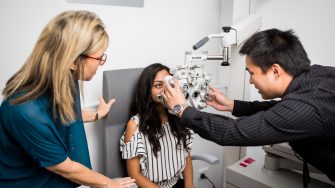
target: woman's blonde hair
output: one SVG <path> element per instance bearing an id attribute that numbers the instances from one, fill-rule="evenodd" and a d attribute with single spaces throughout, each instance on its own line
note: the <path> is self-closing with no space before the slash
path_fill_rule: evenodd
<path id="1" fill-rule="evenodd" d="M 53 118 L 60 119 L 62 123 L 67 124 L 71 123 L 77 118 L 74 110 L 75 92 L 75 81 L 79 80 L 83 80 L 85 58 L 81 55 L 89 55 L 95 53 L 101 49 L 105 50 L 107 48 L 109 39 L 104 27 L 103 23 L 97 15 L 91 12 L 85 11 L 65 11 L 54 18 L 49 22 L 43 30 L 32 52 L 21 69 L 17 72 L 9 79 L 3 92 L 4 99 L 18 93 L 23 93 L 10 101 L 14 104 L 19 104 L 45 95 L 50 96 L 50 100 L 52 108 Z M 78 67 L 75 71 L 70 70 L 73 63 Z"/>

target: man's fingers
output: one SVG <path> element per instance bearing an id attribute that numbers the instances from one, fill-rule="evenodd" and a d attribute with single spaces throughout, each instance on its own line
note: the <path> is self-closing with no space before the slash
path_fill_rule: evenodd
<path id="1" fill-rule="evenodd" d="M 206 104 L 209 106 L 213 106 L 213 102 L 206 101 Z"/>
<path id="2" fill-rule="evenodd" d="M 161 95 L 163 98 L 163 103 L 166 108 L 171 109 L 171 108 L 168 103 L 167 101 L 171 98 L 171 95 L 167 93 L 163 92 L 162 91 Z"/>
<path id="3" fill-rule="evenodd" d="M 180 91 L 180 85 L 179 81 L 175 78 L 173 79 L 175 88 L 176 91 Z"/>
<path id="4" fill-rule="evenodd" d="M 161 93 L 162 96 L 164 100 L 168 99 L 169 98 L 171 98 L 167 96 L 169 95 L 166 93 L 165 92 L 165 91 Z"/>
<path id="5" fill-rule="evenodd" d="M 164 91 L 165 93 L 170 95 L 171 96 L 175 96 L 176 93 L 181 93 L 180 85 L 179 81 L 175 78 L 173 78 L 174 83 L 174 87 L 171 86 L 167 80 L 164 80 L 165 90 L 166 88 L 167 92 Z"/>
<path id="6" fill-rule="evenodd" d="M 165 87 L 164 92 L 165 93 L 170 92 L 168 93 L 172 93 L 173 89 L 174 90 L 171 86 L 167 80 L 163 80 L 165 81 L 163 82 Z"/>
<path id="7" fill-rule="evenodd" d="M 216 92 L 218 90 L 210 84 L 209 85 L 209 89 L 214 92 Z"/>
<path id="8" fill-rule="evenodd" d="M 217 96 L 210 94 L 208 94 L 206 100 L 208 101 L 212 101 L 217 98 L 215 97 Z"/>

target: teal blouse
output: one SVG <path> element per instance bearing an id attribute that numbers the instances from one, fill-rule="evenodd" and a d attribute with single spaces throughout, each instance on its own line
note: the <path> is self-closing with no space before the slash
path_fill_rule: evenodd
<path id="1" fill-rule="evenodd" d="M 49 97 L 43 97 L 20 104 L 16 105 L 12 105 L 9 99 L 4 100 L 0 107 L 0 187 L 4 187 L 8 188 L 15 187 L 65 187 L 74 187 L 79 186 L 74 183 L 62 177 L 47 170 L 45 167 L 56 165 L 64 161 L 67 157 L 84 165 L 89 168 L 91 167 L 87 142 L 81 114 L 79 90 L 77 86 L 75 105 L 77 120 L 69 125 L 64 125 L 58 121 L 53 120 L 49 101 Z"/>

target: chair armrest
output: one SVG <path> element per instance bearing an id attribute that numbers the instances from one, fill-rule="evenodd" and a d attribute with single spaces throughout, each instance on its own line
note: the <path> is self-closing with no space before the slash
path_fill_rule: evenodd
<path id="1" fill-rule="evenodd" d="M 217 164 L 219 163 L 219 159 L 216 157 L 212 155 L 206 154 L 192 154 L 191 157 L 192 160 L 199 160 L 204 161 L 212 165 Z"/>

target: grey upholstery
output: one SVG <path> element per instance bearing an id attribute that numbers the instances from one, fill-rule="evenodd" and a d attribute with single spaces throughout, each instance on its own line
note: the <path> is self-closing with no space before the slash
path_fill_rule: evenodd
<path id="1" fill-rule="evenodd" d="M 112 178 L 123 177 L 127 175 L 126 172 L 124 160 L 121 159 L 120 146 L 119 147 L 120 142 L 119 141 L 123 133 L 124 129 L 129 117 L 130 104 L 131 104 L 136 83 L 143 69 L 141 68 L 137 68 L 133 69 L 126 69 L 106 71 L 103 72 L 103 96 L 105 100 L 109 100 L 114 97 L 116 100 L 111 110 L 103 122 L 104 126 L 104 161 L 105 173 L 107 176 Z"/>

